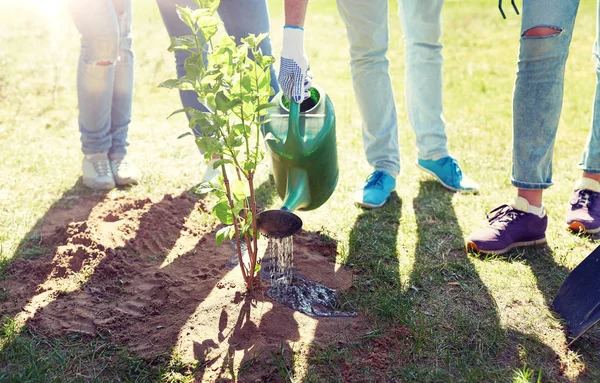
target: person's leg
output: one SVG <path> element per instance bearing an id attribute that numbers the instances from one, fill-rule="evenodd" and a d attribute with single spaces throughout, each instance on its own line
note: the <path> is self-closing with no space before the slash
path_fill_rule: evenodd
<path id="1" fill-rule="evenodd" d="M 176 10 L 176 6 L 195 8 L 197 7 L 193 0 L 157 0 L 157 4 L 166 29 L 170 37 L 178 37 L 192 34 L 191 30 L 180 20 Z M 206 112 L 209 110 L 198 101 L 198 96 L 194 91 L 188 90 L 179 90 L 183 108 L 190 107 L 197 110 Z M 184 66 L 186 58 L 190 56 L 189 52 L 179 50 L 174 53 L 175 57 L 177 78 L 186 76 L 186 71 Z"/>
<path id="2" fill-rule="evenodd" d="M 81 134 L 82 150 L 84 154 L 83 165 L 83 181 L 86 186 L 94 188 L 111 188 L 115 186 L 113 175 L 108 160 L 108 153 L 112 145 L 111 126 L 111 119 L 114 84 L 114 79 L 119 52 L 119 26 L 112 0 L 99 0 L 82 2 L 77 0 L 70 0 L 69 9 L 74 22 L 81 36 L 81 47 L 77 75 L 77 84 L 79 115 L 79 129 Z"/>
<path id="3" fill-rule="evenodd" d="M 338 8 L 346 27 L 350 48 L 350 60 L 352 80 L 359 111 L 363 120 L 362 125 L 363 140 L 365 152 L 368 162 L 377 170 L 384 171 L 395 177 L 399 174 L 400 170 L 397 117 L 391 81 L 388 69 L 389 63 L 386 54 L 388 47 L 388 0 L 374 0 L 366 2 L 361 0 L 337 0 Z"/>
<path id="4" fill-rule="evenodd" d="M 399 14 L 404 35 L 405 51 L 405 83 L 406 107 L 409 120 L 415 132 L 418 152 L 418 158 L 426 160 L 436 160 L 449 155 L 445 130 L 445 125 L 442 114 L 442 46 L 440 39 L 442 31 L 441 16 L 444 0 L 430 0 L 426 2 L 418 0 L 398 0 Z"/>
<path id="5" fill-rule="evenodd" d="M 268 6 L 266 0 L 221 0 L 218 12 L 221 19 L 228 34 L 234 36 L 236 43 L 239 44 L 241 40 L 251 34 L 257 35 L 270 32 L 269 13 Z M 268 55 L 272 56 L 272 49 L 271 40 L 268 35 L 259 46 L 263 55 Z M 276 94 L 280 89 L 274 67 L 272 64 L 270 67 L 271 86 L 274 90 Z"/>
<path id="6" fill-rule="evenodd" d="M 425 2 L 418 0 L 399 0 L 399 15 L 404 34 L 405 50 L 405 83 L 406 107 L 409 120 L 415 133 L 418 153 L 418 167 L 436 176 L 443 186 L 453 191 L 466 192 L 477 192 L 479 188 L 476 183 L 463 175 L 456 160 L 449 155 L 443 115 L 442 90 L 442 68 L 443 62 L 441 38 L 442 30 L 442 23 L 441 16 L 444 0 L 433 0 Z"/>
<path id="7" fill-rule="evenodd" d="M 597 19 L 597 35 L 593 51 L 596 64 L 596 88 L 593 108 L 591 128 L 588 137 L 584 150 L 581 162 L 579 166 L 583 171 L 581 180 L 577 184 L 569 201 L 569 207 L 566 214 L 566 221 L 568 228 L 576 232 L 586 232 L 592 234 L 600 232 L 600 49 L 599 45 L 600 37 L 600 2 L 598 2 Z"/>
<path id="8" fill-rule="evenodd" d="M 116 184 L 120 186 L 138 183 L 141 177 L 141 173 L 126 156 L 128 143 L 127 139 L 129 126 L 131 119 L 134 69 L 133 64 L 134 59 L 132 47 L 131 30 L 132 21 L 131 0 L 112 0 L 119 27 L 119 44 L 118 58 L 115 64 L 114 83 L 111 113 L 111 125 L 110 130 L 112 142 L 108 155 Z"/>
<path id="9" fill-rule="evenodd" d="M 370 175 L 363 189 L 357 194 L 355 202 L 361 206 L 370 208 L 383 205 L 395 186 L 395 177 L 400 173 L 400 164 L 397 117 L 395 103 L 389 71 L 389 63 L 386 55 L 389 40 L 388 31 L 388 0 L 374 0 L 366 2 L 361 0 L 337 0 L 338 10 L 345 24 L 350 47 L 350 66 L 354 91 L 362 121 L 362 132 L 364 149 L 368 163 L 376 170 Z"/>
<path id="10" fill-rule="evenodd" d="M 82 2 L 73 0 L 69 3 L 71 15 L 76 26 L 81 35 L 81 48 L 78 66 L 77 81 L 79 116 L 79 127 L 81 132 L 82 150 L 84 154 L 108 153 L 112 145 L 110 130 L 111 126 L 111 114 L 116 66 L 119 54 L 119 26 L 112 0 L 99 0 Z"/>
<path id="11" fill-rule="evenodd" d="M 111 112 L 111 126 L 112 146 L 109 152 L 109 157 L 119 156 L 123 157 L 126 153 L 128 129 L 131 121 L 132 100 L 134 81 L 134 57 L 132 47 L 131 27 L 132 23 L 131 0 L 113 0 L 116 15 L 119 27 L 119 35 L 118 58 L 115 64 L 114 83 Z"/>
<path id="12" fill-rule="evenodd" d="M 489 225 L 470 235 L 467 242 L 467 248 L 473 251 L 503 253 L 514 247 L 545 243 L 545 231 L 547 224 L 547 218 L 542 202 L 542 191 L 552 185 L 552 158 L 555 138 L 562 106 L 565 67 L 579 1 L 545 0 L 524 0 L 523 5 L 521 35 L 518 68 L 513 98 L 513 162 L 511 182 L 517 189 L 517 198 L 511 203 L 495 209 L 495 214 L 488 215 Z"/>

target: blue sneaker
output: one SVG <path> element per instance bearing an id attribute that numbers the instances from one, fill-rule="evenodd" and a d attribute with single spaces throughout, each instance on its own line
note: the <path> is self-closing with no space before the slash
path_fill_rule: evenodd
<path id="1" fill-rule="evenodd" d="M 368 177 L 363 187 L 356 192 L 355 199 L 355 203 L 359 206 L 365 208 L 374 208 L 381 207 L 387 200 L 391 192 L 396 188 L 396 179 L 384 171 L 376 170 Z"/>
<path id="2" fill-rule="evenodd" d="M 479 187 L 477 183 L 463 174 L 456 160 L 452 156 L 447 156 L 437 160 L 426 160 L 418 159 L 417 166 L 436 177 L 444 187 L 453 191 L 467 193 L 472 193 L 477 194 L 479 191 Z"/>

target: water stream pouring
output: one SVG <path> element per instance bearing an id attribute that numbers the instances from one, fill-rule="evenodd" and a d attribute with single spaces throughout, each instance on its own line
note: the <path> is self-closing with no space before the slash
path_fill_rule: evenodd
<path id="1" fill-rule="evenodd" d="M 272 101 L 278 105 L 268 110 L 270 121 L 264 124 L 262 133 L 275 138 L 266 140 L 271 159 L 273 176 L 279 196 L 284 200 L 280 210 L 269 210 L 259 213 L 257 217 L 258 230 L 264 235 L 270 238 L 282 238 L 293 235 L 302 228 L 302 220 L 292 211 L 299 210 L 314 210 L 327 201 L 336 187 L 339 173 L 337 155 L 334 108 L 331 101 L 322 88 L 315 85 L 310 90 L 311 96 L 301 104 L 291 102 L 280 92 Z"/>

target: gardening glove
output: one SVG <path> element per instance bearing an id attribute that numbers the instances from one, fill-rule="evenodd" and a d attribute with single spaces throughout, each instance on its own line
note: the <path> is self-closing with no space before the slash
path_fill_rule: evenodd
<path id="1" fill-rule="evenodd" d="M 283 31 L 283 42 L 281 52 L 280 71 L 279 69 L 278 81 L 286 97 L 291 100 L 300 103 L 310 96 L 310 88 L 312 84 L 312 74 L 309 69 L 307 56 L 304 51 L 304 30 L 302 27 L 286 25 Z"/>

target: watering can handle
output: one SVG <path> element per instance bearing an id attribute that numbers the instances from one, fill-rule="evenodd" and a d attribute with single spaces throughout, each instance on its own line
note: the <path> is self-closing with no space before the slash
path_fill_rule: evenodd
<path id="1" fill-rule="evenodd" d="M 285 151 L 291 154 L 296 153 L 301 150 L 302 146 L 302 141 L 300 135 L 299 129 L 300 111 L 300 104 L 290 100 L 290 112 L 288 118 L 288 130 L 287 137 L 285 143 Z"/>

